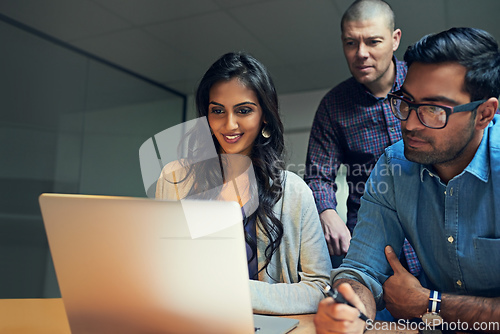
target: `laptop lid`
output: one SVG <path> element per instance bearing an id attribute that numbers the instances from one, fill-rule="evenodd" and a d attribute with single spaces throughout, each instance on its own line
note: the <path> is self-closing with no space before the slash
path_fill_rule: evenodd
<path id="1" fill-rule="evenodd" d="M 242 333 L 254 333 L 254 327 L 248 282 L 248 275 L 241 209 L 237 203 L 217 201 L 165 201 L 137 198 L 56 194 L 42 194 L 39 199 L 49 244 L 62 296 L 72 333 Z M 208 229 L 199 228 L 200 222 L 213 227 Z"/>

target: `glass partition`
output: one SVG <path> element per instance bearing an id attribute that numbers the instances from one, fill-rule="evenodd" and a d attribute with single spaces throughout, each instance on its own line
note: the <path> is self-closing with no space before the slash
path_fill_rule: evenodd
<path id="1" fill-rule="evenodd" d="M 117 195 L 146 197 L 139 165 L 139 146 L 154 134 L 185 120 L 185 97 L 163 86 L 120 69 L 96 58 L 26 29 L 0 17 L 0 74 L 0 151 L 2 159 L 0 165 L 0 273 L 0 298 L 25 298 L 58 297 L 59 293 L 38 203 L 38 196 L 44 192 Z"/>

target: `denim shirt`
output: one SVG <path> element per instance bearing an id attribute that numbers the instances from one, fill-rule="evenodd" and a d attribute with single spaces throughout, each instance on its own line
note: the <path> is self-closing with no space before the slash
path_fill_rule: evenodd
<path id="1" fill-rule="evenodd" d="M 442 182 L 432 167 L 408 161 L 404 156 L 404 146 L 402 141 L 388 147 L 377 163 L 369 178 L 361 203 L 358 220 L 347 256 L 340 268 L 332 271 L 332 279 L 351 278 L 363 283 L 372 291 L 379 309 L 384 308 L 382 285 L 393 272 L 385 257 L 384 251 L 385 245 L 391 245 L 396 252 L 401 249 L 405 236 L 416 251 L 424 273 L 423 286 L 446 293 L 493 297 L 500 297 L 500 116 L 496 115 L 484 132 L 483 137 L 475 156 L 465 170 L 447 183 Z"/>

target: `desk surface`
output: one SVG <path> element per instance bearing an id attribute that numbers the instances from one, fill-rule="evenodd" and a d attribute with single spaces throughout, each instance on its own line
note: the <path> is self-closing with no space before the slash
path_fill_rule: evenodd
<path id="1" fill-rule="evenodd" d="M 62 299 L 0 299 L 0 333 L 23 334 L 33 333 L 44 334 L 69 334 L 70 330 L 65 311 Z M 288 316 L 286 317 L 299 319 L 299 326 L 290 333 L 292 334 L 311 334 L 315 333 L 315 329 L 313 321 L 314 314 L 305 314 L 307 315 Z M 419 332 L 409 330 L 405 331 L 399 330 L 371 330 L 366 333 L 387 334 L 414 334 Z M 379 323 L 381 329 L 384 323 Z"/>

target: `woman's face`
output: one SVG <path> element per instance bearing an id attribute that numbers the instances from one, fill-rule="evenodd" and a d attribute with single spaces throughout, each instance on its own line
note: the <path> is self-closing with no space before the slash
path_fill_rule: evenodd
<path id="1" fill-rule="evenodd" d="M 261 130 L 263 121 L 263 113 L 256 94 L 253 90 L 248 88 L 235 77 L 229 81 L 221 81 L 213 85 L 209 94 L 208 121 L 211 129 L 218 141 L 223 151 L 218 153 L 250 155 L 255 141 Z"/>

